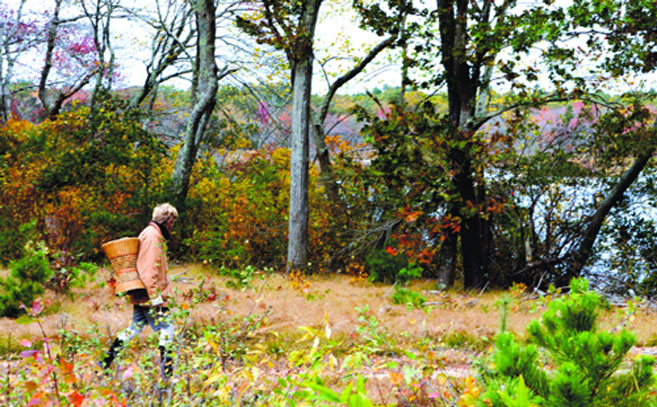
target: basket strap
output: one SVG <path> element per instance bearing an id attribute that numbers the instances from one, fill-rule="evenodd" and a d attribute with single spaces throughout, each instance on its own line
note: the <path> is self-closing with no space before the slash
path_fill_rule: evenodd
<path id="1" fill-rule="evenodd" d="M 125 269 L 117 270 L 116 273 L 117 275 L 121 274 L 130 273 L 136 272 L 138 270 L 135 268 L 127 268 Z"/>

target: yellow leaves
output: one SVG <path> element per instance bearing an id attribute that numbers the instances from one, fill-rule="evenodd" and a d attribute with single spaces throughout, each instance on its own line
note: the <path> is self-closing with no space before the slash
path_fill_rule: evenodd
<path id="1" fill-rule="evenodd" d="M 205 388 L 217 382 L 221 379 L 225 380 L 226 376 L 226 374 L 222 372 L 217 372 L 213 374 L 208 378 L 208 379 L 204 381 L 203 386 Z"/>
<path id="2" fill-rule="evenodd" d="M 9 119 L 5 125 L 5 129 L 1 130 L 0 131 L 1 132 L 5 130 L 16 135 L 24 135 L 35 128 L 34 124 L 28 121 L 24 120 L 19 120 L 13 117 Z"/>
<path id="3" fill-rule="evenodd" d="M 221 352 L 218 345 L 212 340 L 209 340 L 208 343 L 213 350 L 214 350 L 217 355 L 220 355 L 221 353 Z"/>
<path id="4" fill-rule="evenodd" d="M 457 406 L 463 407 L 474 406 L 482 390 L 478 385 L 475 378 L 471 376 L 468 376 L 465 381 L 465 389 L 460 398 Z"/>

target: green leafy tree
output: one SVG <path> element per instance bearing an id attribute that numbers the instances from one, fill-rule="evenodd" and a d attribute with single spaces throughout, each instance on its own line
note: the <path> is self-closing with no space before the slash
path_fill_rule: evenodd
<path id="1" fill-rule="evenodd" d="M 486 212 L 490 191 L 489 156 L 482 155 L 479 139 L 485 126 L 507 112 L 512 112 L 522 107 L 546 106 L 550 102 L 573 100 L 596 93 L 612 75 L 629 74 L 638 67 L 647 72 L 653 67 L 654 52 L 645 52 L 632 55 L 631 48 L 654 49 L 655 37 L 642 14 L 655 14 L 655 3 L 634 1 L 625 8 L 625 2 L 591 1 L 583 5 L 563 6 L 550 1 L 522 5 L 514 1 L 495 2 L 487 0 L 472 2 L 457 0 L 438 1 L 436 9 L 417 10 L 416 17 L 424 23 L 407 28 L 415 33 L 407 39 L 405 62 L 416 87 L 446 89 L 448 108 L 445 117 L 448 123 L 443 139 L 447 145 L 444 170 L 449 173 L 451 187 L 456 193 L 449 206 L 449 215 L 459 221 L 460 227 L 447 236 L 448 246 L 461 249 L 459 259 L 453 258 L 452 263 L 462 262 L 464 286 L 479 287 L 495 278 L 491 265 L 493 225 Z M 625 156 L 635 158 L 632 164 L 623 164 L 627 171 L 614 177 L 614 182 L 604 191 L 605 199 L 585 217 L 576 240 L 579 244 L 557 259 L 541 259 L 565 265 L 571 275 L 579 274 L 591 255 L 593 246 L 604 220 L 626 190 L 636 179 L 655 150 L 651 144 L 648 149 L 642 148 L 627 152 Z M 512 90 L 506 99 L 491 100 L 492 86 L 505 85 Z M 373 23 L 389 17 L 378 8 L 370 14 Z M 587 44 L 586 49 L 578 48 L 567 40 L 574 37 L 582 38 Z M 582 61 L 594 61 L 590 70 L 582 69 Z M 627 59 L 636 62 L 619 69 Z M 599 75 L 597 80 L 589 80 L 592 72 Z M 394 9 L 394 2 L 389 2 L 390 9 Z M 536 63 L 524 63 L 530 59 Z"/>

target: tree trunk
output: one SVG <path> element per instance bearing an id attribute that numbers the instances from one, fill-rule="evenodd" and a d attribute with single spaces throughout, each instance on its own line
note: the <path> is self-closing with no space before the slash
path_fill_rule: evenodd
<path id="1" fill-rule="evenodd" d="M 308 219 L 309 215 L 308 196 L 309 144 L 311 91 L 313 60 L 313 39 L 321 0 L 306 0 L 303 4 L 303 9 L 300 16 L 296 46 L 293 52 L 292 71 L 292 81 L 293 100 L 292 111 L 290 181 L 290 196 L 287 265 L 288 271 L 292 269 L 305 269 L 307 265 L 308 251 Z"/>
<path id="2" fill-rule="evenodd" d="M 447 288 L 452 287 L 455 281 L 457 268 L 458 235 L 454 234 L 449 234 L 444 242 L 442 243 L 440 256 L 434 256 L 434 259 L 440 260 L 440 264 L 435 264 L 437 271 L 437 282 Z"/>
<path id="3" fill-rule="evenodd" d="M 312 75 L 312 57 L 300 62 L 295 66 L 293 89 L 292 124 L 291 144 L 289 225 L 288 266 L 295 268 L 304 268 L 307 262 L 308 228 L 308 218 L 309 214 L 308 199 L 309 135 L 310 94 Z"/>
<path id="4" fill-rule="evenodd" d="M 40 101 L 44 108 L 48 111 L 50 115 L 52 105 L 47 94 L 47 82 L 49 74 L 52 68 L 52 59 L 55 46 L 57 31 L 59 23 L 59 15 L 61 3 L 61 0 L 57 0 L 55 3 L 55 7 L 52 19 L 48 26 L 46 46 L 46 53 L 44 67 L 42 68 L 40 78 L 38 90 L 38 96 Z"/>
<path id="5" fill-rule="evenodd" d="M 450 137 L 455 141 L 465 141 L 465 146 L 454 147 L 448 155 L 454 175 L 454 185 L 460 196 L 460 207 L 453 212 L 461 218 L 460 240 L 465 288 L 479 288 L 485 284 L 488 274 L 489 246 L 486 242 L 488 226 L 479 212 L 480 198 L 485 199 L 485 192 L 480 187 L 478 195 L 476 179 L 469 150 L 470 140 L 472 132 L 469 128 L 471 118 L 475 116 L 477 88 L 479 84 L 480 68 L 475 64 L 470 65 L 467 49 L 468 45 L 467 30 L 468 0 L 437 0 L 437 7 L 441 44 L 441 63 L 445 71 L 445 79 L 447 83 L 449 118 L 454 127 Z"/>
<path id="6" fill-rule="evenodd" d="M 216 94 L 218 89 L 217 68 L 215 61 L 215 44 L 216 30 L 214 22 L 215 9 L 213 0 L 200 0 L 194 5 L 198 32 L 198 49 L 197 53 L 198 69 L 195 73 L 198 79 L 199 88 L 202 92 L 195 100 L 185 128 L 185 132 L 183 144 L 179 152 L 172 175 L 174 200 L 179 207 L 183 209 L 189 186 L 189 181 L 200 143 L 202 142 L 204 134 L 216 101 Z"/>
<path id="7" fill-rule="evenodd" d="M 574 276 L 578 276 L 588 260 L 592 253 L 593 246 L 603 223 L 607 215 L 623 196 L 623 195 L 631 185 L 638 177 L 649 161 L 657 149 L 653 148 L 648 151 L 641 154 L 636 158 L 632 166 L 623 173 L 618 181 L 603 200 L 600 205 L 590 218 L 588 226 L 580 238 L 580 242 L 572 252 L 567 256 L 568 262 L 568 274 Z M 653 129 L 657 129 L 657 122 Z"/>
<path id="8" fill-rule="evenodd" d="M 14 41 L 22 22 L 23 10 L 26 0 L 21 0 L 17 10 L 15 20 L 10 24 L 4 24 L 4 26 L 0 31 L 0 119 L 4 124 L 9 120 L 11 111 L 11 86 L 13 79 L 13 72 L 18 54 L 12 51 L 12 43 Z"/>

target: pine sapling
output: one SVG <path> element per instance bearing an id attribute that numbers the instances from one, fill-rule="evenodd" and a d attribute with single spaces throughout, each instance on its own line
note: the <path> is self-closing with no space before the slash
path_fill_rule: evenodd
<path id="1" fill-rule="evenodd" d="M 586 407 L 627 406 L 638 407 L 652 405 L 650 393 L 654 379 L 652 370 L 655 362 L 653 357 L 642 356 L 628 362 L 626 357 L 636 342 L 635 336 L 624 329 L 617 333 L 598 331 L 597 322 L 602 305 L 600 296 L 589 289 L 587 279 L 572 279 L 569 295 L 552 301 L 540 320 L 531 321 L 527 329 L 527 344 L 520 344 L 510 332 L 502 332 L 496 340 L 496 350 L 493 356 L 493 368 L 482 376 L 487 391 L 480 397 L 480 406 L 511 406 L 508 401 L 521 396 L 531 401 L 532 405 L 554 407 L 577 406 Z"/>

